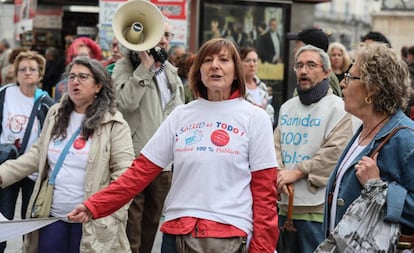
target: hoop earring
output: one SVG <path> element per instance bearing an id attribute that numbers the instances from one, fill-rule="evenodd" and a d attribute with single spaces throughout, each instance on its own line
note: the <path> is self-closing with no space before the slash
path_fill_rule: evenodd
<path id="1" fill-rule="evenodd" d="M 372 101 L 371 97 L 365 97 L 365 101 L 367 104 L 371 104 L 372 102 Z"/>

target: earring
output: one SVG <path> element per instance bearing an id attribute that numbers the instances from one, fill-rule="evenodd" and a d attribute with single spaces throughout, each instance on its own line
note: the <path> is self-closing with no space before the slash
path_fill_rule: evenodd
<path id="1" fill-rule="evenodd" d="M 95 94 L 94 98 L 97 99 L 97 94 Z"/>
<path id="2" fill-rule="evenodd" d="M 365 101 L 367 104 L 371 104 L 372 102 L 372 101 L 371 97 L 365 97 Z"/>

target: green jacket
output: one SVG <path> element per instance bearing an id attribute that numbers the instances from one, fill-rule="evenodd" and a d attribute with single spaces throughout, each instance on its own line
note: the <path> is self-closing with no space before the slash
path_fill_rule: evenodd
<path id="1" fill-rule="evenodd" d="M 329 83 L 331 88 L 333 92 L 333 94 L 338 95 L 336 96 L 342 97 L 342 90 L 340 86 L 339 80 L 338 79 L 333 71 L 331 71 L 329 77 Z"/>
<path id="2" fill-rule="evenodd" d="M 102 123 L 94 134 L 90 148 L 86 170 L 85 187 L 85 198 L 87 198 L 101 189 L 105 187 L 112 181 L 119 177 L 131 164 L 134 157 L 129 127 L 119 112 L 114 115 L 107 113 Z M 37 142 L 33 144 L 30 150 L 16 160 L 10 160 L 4 163 L 0 167 L 0 176 L 3 181 L 2 188 L 6 187 L 33 173 L 39 171 L 39 175 L 35 184 L 32 196 L 30 200 L 26 217 L 30 217 L 33 204 L 39 192 L 41 182 L 48 175 L 47 154 L 48 148 L 51 138 L 51 131 L 55 123 L 55 117 L 60 104 L 57 104 L 50 108 L 46 118 L 42 132 Z M 128 210 L 129 205 L 126 205 L 111 215 L 88 223 L 83 224 L 80 248 L 80 253 L 102 253 L 106 252 L 111 253 L 115 252 L 130 253 L 130 246 L 126 234 L 126 226 Z M 34 231 L 26 236 L 24 243 L 24 253 L 33 253 L 37 252 L 38 241 L 38 231 Z"/>

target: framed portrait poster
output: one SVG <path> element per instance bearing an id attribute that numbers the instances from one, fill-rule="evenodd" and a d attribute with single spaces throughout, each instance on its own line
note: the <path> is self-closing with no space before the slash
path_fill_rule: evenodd
<path id="1" fill-rule="evenodd" d="M 217 37 L 226 38 L 234 41 L 240 48 L 248 46 L 255 47 L 259 56 L 260 62 L 259 71 L 258 75 L 261 79 L 268 80 L 283 80 L 283 63 L 285 48 L 285 34 L 287 22 L 286 17 L 286 7 L 290 5 L 279 3 L 264 3 L 249 1 L 227 1 L 205 0 L 201 5 L 201 13 L 200 17 L 201 27 L 199 36 L 201 44 L 206 40 Z M 276 34 L 276 39 L 272 38 L 272 33 Z"/>
<path id="2" fill-rule="evenodd" d="M 259 2 L 255 1 L 233 1 L 201 0 L 200 9 L 199 44 L 216 37 L 225 38 L 229 39 L 235 42 L 239 48 L 250 46 L 255 48 L 259 57 L 257 76 L 266 83 L 269 88 L 273 97 L 272 103 L 276 109 L 279 108 L 281 103 L 285 100 L 287 85 L 284 81 L 285 71 L 284 67 L 288 61 L 289 45 L 285 39 L 287 30 L 290 25 L 290 18 L 291 4 L 286 3 L 286 1 Z"/>

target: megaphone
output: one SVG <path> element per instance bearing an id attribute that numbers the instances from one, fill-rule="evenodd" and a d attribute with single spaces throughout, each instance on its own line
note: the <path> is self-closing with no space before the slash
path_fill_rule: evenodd
<path id="1" fill-rule="evenodd" d="M 126 2 L 119 7 L 113 17 L 113 27 L 114 35 L 122 45 L 131 50 L 136 51 L 145 51 L 150 49 L 159 43 L 164 33 L 164 17 L 158 7 L 148 1 L 140 0 L 132 0 L 127 2 Z"/>

